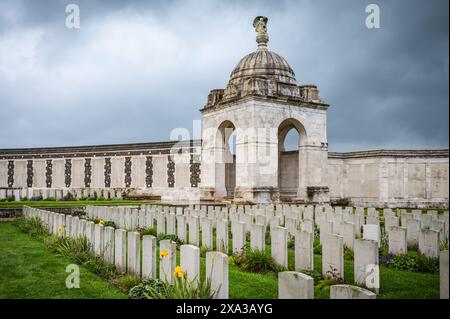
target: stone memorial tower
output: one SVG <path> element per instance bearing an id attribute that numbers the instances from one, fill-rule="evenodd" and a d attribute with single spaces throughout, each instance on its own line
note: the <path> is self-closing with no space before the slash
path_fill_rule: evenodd
<path id="1" fill-rule="evenodd" d="M 237 203 L 276 203 L 281 199 L 293 202 L 312 202 L 319 203 L 328 201 L 327 166 L 328 151 L 326 118 L 329 105 L 320 99 L 318 87 L 311 85 L 298 85 L 293 70 L 285 59 L 276 53 L 268 50 L 267 17 L 257 16 L 252 23 L 257 33 L 256 40 L 258 45 L 256 50 L 242 58 L 232 72 L 226 88 L 212 90 L 208 96 L 207 105 L 201 109 L 202 117 L 201 200 L 212 200 L 229 199 Z M 285 154 L 283 146 L 286 135 L 293 127 L 300 135 L 298 153 Z M 288 167 L 287 178 L 296 187 L 283 198 L 280 174 L 280 167 Z M 230 151 L 229 138 L 234 133 L 236 141 L 235 155 Z"/>

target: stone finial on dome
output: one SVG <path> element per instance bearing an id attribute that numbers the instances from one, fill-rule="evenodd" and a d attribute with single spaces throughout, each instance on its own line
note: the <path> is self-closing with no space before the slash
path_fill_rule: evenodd
<path id="1" fill-rule="evenodd" d="M 254 19 L 253 23 L 253 27 L 254 27 L 256 32 L 257 32 L 256 42 L 258 43 L 258 49 L 266 49 L 269 38 L 267 34 L 267 26 L 268 18 L 264 16 L 258 16 Z"/>

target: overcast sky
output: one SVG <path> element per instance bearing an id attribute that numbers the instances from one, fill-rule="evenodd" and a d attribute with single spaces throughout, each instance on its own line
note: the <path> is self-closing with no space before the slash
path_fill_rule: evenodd
<path id="1" fill-rule="evenodd" d="M 204 105 L 210 89 L 225 87 L 231 71 L 241 58 L 256 49 L 253 18 L 258 15 L 268 15 L 269 49 L 285 57 L 295 71 L 298 84 L 316 84 L 320 90 L 322 98 L 331 105 L 328 114 L 328 142 L 331 151 L 348 151 L 386 148 L 391 149 L 448 148 L 449 116 L 449 67 L 448 0 L 416 1 L 346 0 L 312 1 L 132 1 L 90 0 L 68 1 L 0 0 L 0 148 L 85 145 L 162 141 L 169 140 L 173 127 L 185 127 L 192 130 L 192 121 L 201 119 L 199 109 Z M 381 29 L 367 29 L 365 6 L 376 2 L 381 8 Z M 81 12 L 80 29 L 66 29 L 66 6 L 69 2 L 79 4 Z"/>

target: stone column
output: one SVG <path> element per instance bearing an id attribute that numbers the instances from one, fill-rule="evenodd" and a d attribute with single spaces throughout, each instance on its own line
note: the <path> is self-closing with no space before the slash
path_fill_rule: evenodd
<path id="1" fill-rule="evenodd" d="M 168 240 L 160 240 L 160 271 L 159 276 L 161 280 L 171 283 L 173 282 L 173 274 L 175 269 L 176 263 L 176 245 L 174 241 Z"/>
<path id="2" fill-rule="evenodd" d="M 206 277 L 210 282 L 212 291 L 217 293 L 216 294 L 215 298 L 220 299 L 228 299 L 228 257 L 226 254 L 219 252 L 206 252 Z"/>

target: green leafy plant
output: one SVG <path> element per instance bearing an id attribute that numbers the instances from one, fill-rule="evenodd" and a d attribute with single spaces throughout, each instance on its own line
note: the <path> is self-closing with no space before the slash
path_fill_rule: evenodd
<path id="1" fill-rule="evenodd" d="M 177 246 L 177 248 L 181 245 L 183 245 L 183 241 L 176 235 L 172 234 L 160 234 L 157 236 L 157 240 L 158 244 L 161 240 L 171 240 L 175 242 Z"/>
<path id="2" fill-rule="evenodd" d="M 166 284 L 162 281 L 158 279 L 154 279 L 150 278 L 148 279 L 144 279 L 142 282 L 135 286 L 130 289 L 129 292 L 128 297 L 131 299 L 149 299 L 149 294 L 155 294 L 157 295 L 163 291 L 165 291 L 165 286 Z"/>
<path id="3" fill-rule="evenodd" d="M 401 255 L 395 257 L 387 263 L 387 267 L 397 270 L 405 270 L 414 272 L 427 273 L 439 273 L 439 258 L 427 257 L 425 255 L 418 253 L 409 253 Z"/>
<path id="4" fill-rule="evenodd" d="M 123 275 L 113 280 L 114 286 L 115 284 L 118 288 L 124 292 L 129 293 L 130 290 L 141 283 L 141 279 L 139 276 L 131 275 Z"/>
<path id="5" fill-rule="evenodd" d="M 157 231 L 156 227 L 153 227 L 149 228 L 137 228 L 137 231 L 138 233 L 139 231 L 141 239 L 144 235 L 151 235 L 157 237 Z"/>
<path id="6" fill-rule="evenodd" d="M 72 262 L 76 264 L 82 264 L 86 262 L 92 258 L 90 251 L 92 247 L 88 240 L 84 237 L 80 237 L 72 238 L 60 236 L 53 235 L 46 238 L 44 242 L 48 248 L 52 251 L 57 254 L 68 258 Z"/>
<path id="7" fill-rule="evenodd" d="M 38 238 L 42 238 L 48 235 L 48 232 L 46 228 L 40 219 L 36 217 L 28 218 L 24 218 L 22 217 L 15 220 L 15 224 L 22 232 L 27 233 L 34 237 Z"/>
<path id="8" fill-rule="evenodd" d="M 344 246 L 344 259 L 347 260 L 353 260 L 354 258 L 354 251 L 349 248 L 346 246 Z"/>
<path id="9" fill-rule="evenodd" d="M 322 255 L 322 246 L 320 242 L 320 238 L 319 237 L 315 237 L 314 240 L 314 247 L 313 245 L 314 254 L 321 255 Z"/>
<path id="10" fill-rule="evenodd" d="M 280 269 L 273 260 L 272 256 L 260 250 L 247 249 L 244 253 L 238 254 L 233 255 L 233 259 L 235 264 L 243 271 L 247 272 L 266 273 L 271 271 L 276 272 L 280 270 Z"/>
<path id="11" fill-rule="evenodd" d="M 323 277 L 321 273 L 322 272 L 320 272 L 316 270 L 302 270 L 301 272 L 313 278 L 314 282 L 314 285 L 317 285 L 322 279 L 323 281 Z"/>

